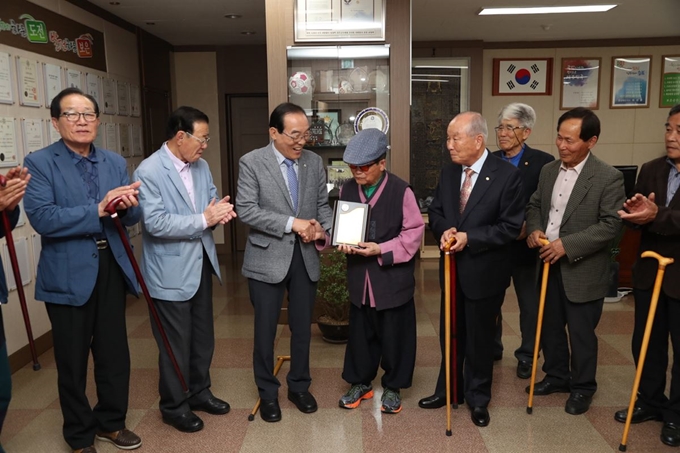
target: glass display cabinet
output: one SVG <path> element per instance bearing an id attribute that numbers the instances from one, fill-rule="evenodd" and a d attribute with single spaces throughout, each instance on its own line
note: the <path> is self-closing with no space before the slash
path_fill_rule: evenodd
<path id="1" fill-rule="evenodd" d="M 338 46 L 297 46 L 287 48 L 288 90 L 289 101 L 303 107 L 309 116 L 311 139 L 305 147 L 318 153 L 329 167 L 328 181 L 337 189 L 351 174 L 342 161 L 344 148 L 355 133 L 366 128 L 379 128 L 389 136 L 390 97 L 389 92 L 389 45 L 342 45 Z"/>

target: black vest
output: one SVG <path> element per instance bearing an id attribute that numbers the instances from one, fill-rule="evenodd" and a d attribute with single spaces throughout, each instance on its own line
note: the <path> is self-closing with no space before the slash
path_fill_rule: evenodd
<path id="1" fill-rule="evenodd" d="M 408 302 L 413 298 L 415 287 L 415 257 L 405 263 L 393 264 L 392 252 L 382 255 L 383 265 L 379 265 L 377 256 L 364 257 L 359 255 L 347 255 L 348 261 L 348 283 L 350 298 L 353 304 L 360 307 L 365 300 L 368 305 L 370 303 L 363 292 L 366 271 L 368 271 L 377 311 L 400 306 Z M 386 172 L 386 176 L 380 184 L 383 188 L 379 198 L 371 208 L 367 234 L 365 242 L 383 243 L 396 237 L 400 234 L 402 227 L 404 194 L 409 185 L 395 175 Z M 341 200 L 356 202 L 361 202 L 358 183 L 352 179 L 345 183 L 342 189 Z M 374 198 L 380 189 L 380 186 L 374 193 Z"/>

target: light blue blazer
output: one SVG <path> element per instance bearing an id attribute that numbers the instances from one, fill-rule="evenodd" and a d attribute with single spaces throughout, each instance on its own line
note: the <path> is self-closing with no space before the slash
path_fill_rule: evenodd
<path id="1" fill-rule="evenodd" d="M 97 204 L 90 204 L 87 198 L 85 185 L 64 144 L 62 140 L 26 156 L 23 163 L 31 175 L 24 198 L 24 206 L 28 220 L 37 233 L 41 235 L 42 248 L 39 261 L 36 281 L 35 298 L 46 302 L 77 306 L 84 305 L 90 297 L 96 282 L 99 266 L 99 255 L 94 234 L 104 234 L 117 261 L 124 273 L 128 291 L 138 295 L 138 284 L 121 238 L 112 219 L 108 217 L 99 218 Z M 98 163 L 100 197 L 105 196 L 107 192 L 120 186 L 130 184 L 124 158 L 112 152 L 99 148 L 95 148 Z M 124 225 L 131 226 L 139 221 L 141 210 L 136 206 L 125 211 L 120 218 Z"/>
<path id="2" fill-rule="evenodd" d="M 133 179 L 142 183 L 140 188 L 139 199 L 142 210 L 143 242 L 142 273 L 152 298 L 173 301 L 188 301 L 197 291 L 201 280 L 203 261 L 203 250 L 205 249 L 214 273 L 221 280 L 215 244 L 211 227 L 203 230 L 202 213 L 213 198 L 219 199 L 207 162 L 201 159 L 190 165 L 194 188 L 195 210 L 192 204 L 187 191 L 164 146 L 163 147 L 142 162 L 135 172 Z"/>

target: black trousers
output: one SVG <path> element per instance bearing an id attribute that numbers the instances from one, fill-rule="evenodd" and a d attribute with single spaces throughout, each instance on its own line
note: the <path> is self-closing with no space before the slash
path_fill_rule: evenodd
<path id="1" fill-rule="evenodd" d="M 456 334 L 457 352 L 457 390 L 458 402 L 466 401 L 470 407 L 487 407 L 491 398 L 491 389 L 493 373 L 493 363 L 496 323 L 504 297 L 505 291 L 484 299 L 469 299 L 463 294 L 458 281 L 456 297 L 456 329 L 452 326 L 452 335 Z M 442 353 L 442 360 L 438 379 L 435 390 L 435 395 L 444 397 L 446 393 L 445 366 L 445 345 L 444 296 L 442 292 L 441 301 L 440 330 L 440 345 Z M 452 371 L 451 378 L 451 390 L 453 395 L 453 383 L 454 377 Z"/>
<path id="2" fill-rule="evenodd" d="M 668 297 L 662 290 L 659 297 L 643 370 L 641 377 L 638 395 L 638 404 L 644 407 L 659 410 L 662 414 L 665 422 L 680 423 L 680 300 Z M 639 359 L 641 346 L 652 297 L 652 290 L 643 290 L 635 289 L 635 319 L 632 346 L 633 355 L 636 365 Z M 673 349 L 673 362 L 671 373 L 670 398 L 665 396 L 668 361 L 668 342 L 669 334 Z"/>
<path id="3" fill-rule="evenodd" d="M 159 348 L 159 390 L 160 398 L 159 408 L 162 414 L 171 418 L 184 414 L 190 410 L 189 404 L 200 404 L 213 396 L 210 390 L 211 383 L 209 371 L 215 347 L 212 290 L 212 266 L 204 249 L 200 284 L 194 296 L 186 301 L 170 301 L 155 299 L 153 301 L 185 382 L 189 388 L 189 394 L 185 395 L 155 322 L 151 320 L 152 331 Z"/>
<path id="4" fill-rule="evenodd" d="M 93 445 L 96 431 L 113 432 L 124 428 L 128 404 L 130 372 L 130 362 L 125 319 L 125 279 L 109 248 L 99 250 L 99 270 L 96 284 L 89 300 L 83 306 L 74 306 L 46 303 L 47 312 L 51 322 L 55 357 L 58 374 L 58 388 L 63 419 L 63 434 L 66 441 L 73 450 Z M 97 402 L 92 409 L 86 395 L 88 357 L 91 350 L 94 363 L 94 377 L 97 389 Z"/>
<path id="5" fill-rule="evenodd" d="M 596 376 L 598 348 L 598 341 L 595 331 L 603 310 L 603 298 L 583 303 L 573 303 L 566 297 L 559 262 L 552 265 L 549 274 L 544 313 L 541 342 L 544 353 L 544 364 L 545 380 L 557 385 L 569 385 L 572 392 L 577 392 L 591 397 L 597 390 Z M 565 327 L 569 330 L 568 339 Z"/>
<path id="6" fill-rule="evenodd" d="M 415 364 L 416 348 L 416 324 L 414 299 L 412 298 L 408 303 L 395 308 L 379 311 L 365 303 L 361 308 L 352 304 L 350 308 L 349 340 L 346 348 L 342 378 L 350 384 L 363 384 L 370 385 L 377 375 L 379 365 L 385 371 L 381 381 L 382 387 L 397 390 L 411 387 Z"/>
<path id="7" fill-rule="evenodd" d="M 293 256 L 287 275 L 281 282 L 274 284 L 249 279 L 249 290 L 251 302 L 254 308 L 254 342 L 253 363 L 255 379 L 260 397 L 265 401 L 278 398 L 279 381 L 273 373 L 274 365 L 274 344 L 277 326 L 284 295 L 287 289 L 289 298 L 288 315 L 289 327 L 291 331 L 290 353 L 291 359 L 287 382 L 289 390 L 296 393 L 308 391 L 311 381 L 309 366 L 309 357 L 312 315 L 317 283 L 311 281 L 307 273 L 298 241 L 296 240 Z"/>

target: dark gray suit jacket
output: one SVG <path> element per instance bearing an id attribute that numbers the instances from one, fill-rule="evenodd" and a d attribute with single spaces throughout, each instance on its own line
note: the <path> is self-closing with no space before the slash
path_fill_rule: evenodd
<path id="1" fill-rule="evenodd" d="M 290 216 L 305 219 L 316 219 L 327 232 L 331 228 L 332 212 L 328 204 L 328 196 L 326 184 L 326 174 L 321 157 L 308 150 L 303 150 L 298 162 L 298 213 L 294 212 L 288 190 L 279 166 L 271 142 L 268 146 L 249 152 L 240 159 L 235 207 L 240 220 L 251 228 L 246 246 L 242 273 L 245 277 L 272 284 L 281 282 L 287 274 L 292 258 L 296 236 L 294 232 L 284 233 L 285 227 Z M 308 275 L 312 281 L 319 281 L 319 256 L 314 244 L 300 242 L 303 257 Z"/>
<path id="2" fill-rule="evenodd" d="M 623 175 L 620 171 L 600 160 L 591 153 L 576 181 L 565 210 L 559 232 L 566 254 L 560 262 L 560 267 L 566 294 L 571 302 L 586 302 L 604 298 L 607 292 L 610 280 L 609 272 L 611 257 L 610 249 L 612 240 L 617 236 L 622 226 L 622 222 L 617 213 L 625 200 Z M 553 188 L 560 169 L 561 161 L 557 160 L 544 166 L 540 176 L 538 188 L 532 196 L 527 209 L 527 230 L 529 234 L 536 230 L 546 232 Z"/>

